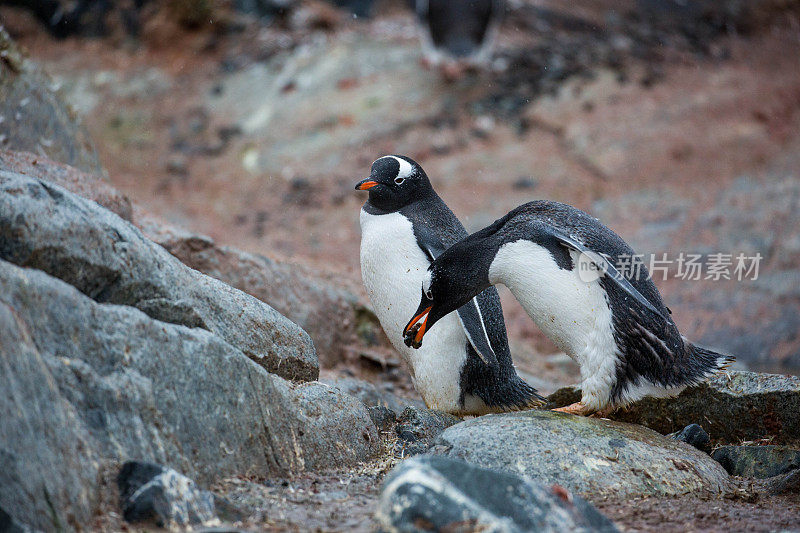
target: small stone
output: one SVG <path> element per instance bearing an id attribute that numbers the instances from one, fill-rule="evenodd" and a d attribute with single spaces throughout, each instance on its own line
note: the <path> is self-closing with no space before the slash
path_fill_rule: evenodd
<path id="1" fill-rule="evenodd" d="M 704 431 L 702 427 L 697 424 L 690 424 L 680 431 L 666 435 L 669 437 L 679 441 L 685 442 L 698 449 L 707 453 L 710 451 L 710 436 Z"/>
<path id="2" fill-rule="evenodd" d="M 395 412 L 384 406 L 376 405 L 368 408 L 368 412 L 371 419 L 375 424 L 376 428 L 381 432 L 390 431 L 396 422 L 397 420 Z"/>
<path id="3" fill-rule="evenodd" d="M 129 522 L 139 522 L 153 520 L 158 527 L 180 527 L 195 524 L 216 525 L 219 521 L 216 515 L 213 495 L 209 492 L 199 490 L 191 479 L 173 470 L 152 463 L 136 462 L 126 462 L 118 475 L 117 481 L 120 491 L 124 519 Z"/>
<path id="4" fill-rule="evenodd" d="M 166 163 L 166 170 L 171 174 L 182 176 L 186 176 L 188 173 L 188 164 L 187 159 L 184 155 L 180 154 L 174 154 L 170 156 Z"/>
<path id="5" fill-rule="evenodd" d="M 461 419 L 453 415 L 439 411 L 412 407 L 406 407 L 398 418 L 397 434 L 404 440 L 411 442 L 423 441 L 427 445 L 447 428 L 455 424 L 459 423 Z"/>

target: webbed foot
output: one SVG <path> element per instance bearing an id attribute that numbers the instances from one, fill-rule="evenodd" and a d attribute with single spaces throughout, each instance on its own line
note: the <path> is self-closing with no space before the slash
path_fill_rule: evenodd
<path id="1" fill-rule="evenodd" d="M 595 411 L 585 405 L 581 402 L 577 402 L 567 406 L 551 409 L 554 411 L 582 416 L 588 416 L 592 415 Z"/>

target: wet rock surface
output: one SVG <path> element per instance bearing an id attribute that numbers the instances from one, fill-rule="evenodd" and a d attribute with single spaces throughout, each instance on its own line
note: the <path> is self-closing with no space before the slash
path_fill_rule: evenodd
<path id="1" fill-rule="evenodd" d="M 96 303 L 67 284 L 40 271 L 22 268 L 0 261 L 0 294 L 2 383 L 5 418 L 0 428 L 0 448 L 6 459 L 0 486 L 0 505 L 21 522 L 49 530 L 57 522 L 75 527 L 89 520 L 97 501 L 98 460 L 136 458 L 172 465 L 201 482 L 252 471 L 279 473 L 353 464 L 373 457 L 378 448 L 377 431 L 360 401 L 319 383 L 295 385 L 267 372 L 234 347 L 209 332 L 157 321 L 131 307 Z M 47 491 L 50 500 L 37 496 Z"/>
<path id="2" fill-rule="evenodd" d="M 770 438 L 776 443 L 794 443 L 800 441 L 800 378 L 796 377 L 737 371 L 730 371 L 722 374 L 697 387 L 689 389 L 674 399 L 646 399 L 612 415 L 614 419 L 641 424 L 666 434 L 673 428 L 695 421 L 705 421 L 705 427 L 714 442 L 732 442 Z"/>
<path id="3" fill-rule="evenodd" d="M 117 478 L 117 483 L 119 488 L 124 519 L 129 522 L 143 522 L 152 521 L 157 527 L 178 528 L 193 525 L 213 525 L 219 522 L 216 514 L 213 494 L 200 490 L 192 480 L 173 470 L 152 463 L 128 462 L 123 465 Z"/>
<path id="4" fill-rule="evenodd" d="M 720 494 L 729 488 L 728 474 L 709 456 L 687 445 L 664 437 L 649 429 L 634 425 L 544 411 L 529 411 L 516 413 L 489 415 L 466 421 L 446 429 L 434 442 L 432 453 L 460 459 L 484 467 L 521 474 L 545 483 L 557 483 L 579 494 L 596 496 L 679 495 L 694 492 Z"/>
<path id="5" fill-rule="evenodd" d="M 377 519 L 383 531 L 446 531 L 451 530 L 556 532 L 561 531 L 590 532 L 614 532 L 618 529 L 589 503 L 561 487 L 539 484 L 512 474 L 481 468 L 457 460 L 441 457 L 419 456 L 403 462 L 386 478 L 376 514 Z"/>
<path id="6" fill-rule="evenodd" d="M 212 331 L 241 350 L 268 370 L 289 379 L 311 381 L 318 376 L 318 363 L 312 342 L 303 330 L 267 305 L 225 284 L 186 267 L 159 246 L 145 238 L 138 229 L 94 203 L 74 195 L 62 188 L 24 175 L 2 172 L 0 176 L 0 257 L 19 265 L 40 269 L 64 280 L 98 302 L 135 306 L 157 320 Z"/>
<path id="7" fill-rule="evenodd" d="M 52 80 L 35 65 L 25 57 L 4 28 L 0 26 L 0 102 L 0 149 L 34 152 L 87 172 L 104 173 L 88 134 L 74 113 L 52 89 Z"/>
<path id="8" fill-rule="evenodd" d="M 800 450 L 783 446 L 764 445 L 766 446 L 722 446 L 713 451 L 712 457 L 722 465 L 729 474 L 742 477 L 764 479 L 782 475 L 794 470 L 800 469 Z"/>

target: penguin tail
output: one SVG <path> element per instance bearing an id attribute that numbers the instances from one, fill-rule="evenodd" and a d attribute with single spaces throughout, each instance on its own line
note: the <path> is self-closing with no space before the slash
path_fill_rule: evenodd
<path id="1" fill-rule="evenodd" d="M 717 352 L 691 343 L 689 343 L 689 348 L 692 355 L 693 362 L 699 369 L 703 379 L 710 377 L 725 369 L 735 361 L 735 357 Z"/>
<path id="2" fill-rule="evenodd" d="M 541 407 L 547 403 L 547 399 L 539 394 L 536 389 L 517 376 L 517 379 L 510 382 L 502 393 L 503 400 L 503 409 L 506 411 L 512 411 L 532 409 Z"/>

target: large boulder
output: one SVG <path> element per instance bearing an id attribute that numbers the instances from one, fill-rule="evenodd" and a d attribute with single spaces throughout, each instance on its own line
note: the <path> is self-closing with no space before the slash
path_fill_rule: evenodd
<path id="1" fill-rule="evenodd" d="M 556 483 L 580 494 L 606 496 L 679 495 L 692 492 L 721 493 L 730 488 L 728 475 L 721 466 L 707 455 L 684 443 L 664 437 L 649 429 L 634 425 L 545 411 L 527 411 L 483 416 L 447 428 L 436 440 L 432 449 L 434 453 L 458 458 L 480 466 L 525 475 L 536 481 L 549 484 Z"/>
<path id="2" fill-rule="evenodd" d="M 319 371 L 317 357 L 308 334 L 268 305 L 227 285 L 187 267 L 161 247 L 144 237 L 140 230 L 97 204 L 75 195 L 60 187 L 31 177 L 0 171 L 0 258 L 22 266 L 37 268 L 65 281 L 98 302 L 133 306 L 161 321 L 209 330 L 242 351 L 269 371 L 288 379 L 307 381 L 317 379 Z"/>
<path id="3" fill-rule="evenodd" d="M 309 469 L 338 468 L 371 458 L 378 450 L 378 435 L 365 407 L 356 399 L 320 383 L 294 384 L 267 372 L 233 346 L 209 331 L 158 321 L 132 307 L 98 303 L 63 282 L 40 271 L 22 268 L 0 260 L 0 410 L 3 414 L 0 426 L 0 507 L 18 521 L 45 530 L 76 527 L 87 522 L 100 501 L 98 482 L 104 464 L 134 459 L 167 465 L 205 484 L 225 476 L 250 474 L 273 475 Z"/>
<path id="4" fill-rule="evenodd" d="M 322 274 L 301 265 L 275 260 L 262 255 L 253 255 L 230 247 L 217 245 L 212 239 L 143 220 L 143 227 L 147 235 L 187 265 L 253 296 L 267 303 L 308 332 L 314 343 L 321 365 L 329 368 L 346 359 L 349 347 L 359 343 L 358 332 L 366 319 L 363 315 L 364 303 L 340 281 L 329 280 Z"/>
<path id="5" fill-rule="evenodd" d="M 492 531 L 515 532 L 617 532 L 613 523 L 599 512 L 589 503 L 558 486 L 545 486 L 511 474 L 473 466 L 460 461 L 442 457 L 419 456 L 402 462 L 386 479 L 375 517 L 384 531 Z"/>
<path id="6" fill-rule="evenodd" d="M 102 174 L 103 170 L 89 137 L 73 112 L 52 89 L 53 82 L 29 60 L 27 60 L 0 24 L 0 149 L 7 149 L 32 152 L 72 166 L 84 171 Z"/>
<path id="7" fill-rule="evenodd" d="M 766 438 L 770 438 L 774 444 L 800 444 L 800 377 L 739 371 L 729 371 L 712 378 L 698 386 L 687 389 L 677 397 L 664 399 L 646 398 L 611 414 L 611 419 L 643 425 L 665 434 L 676 432 L 693 423 L 698 423 L 707 431 L 713 443 L 735 443 Z M 568 386 L 550 396 L 551 406 L 567 405 L 580 397 L 580 390 Z"/>

